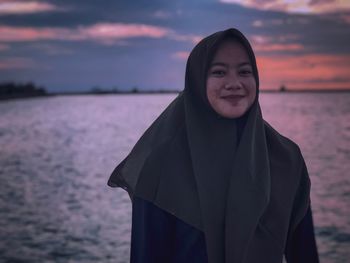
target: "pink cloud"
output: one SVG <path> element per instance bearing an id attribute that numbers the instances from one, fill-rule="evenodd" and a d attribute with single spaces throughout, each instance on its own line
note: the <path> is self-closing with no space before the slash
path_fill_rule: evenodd
<path id="1" fill-rule="evenodd" d="M 261 45 L 261 44 L 254 45 L 254 50 L 258 52 L 261 51 L 266 51 L 270 52 L 279 51 L 299 51 L 304 50 L 304 47 L 301 45 L 296 43 L 293 43 L 289 44 L 265 44 Z"/>
<path id="2" fill-rule="evenodd" d="M 69 36 L 70 40 L 85 40 L 90 39 L 103 42 L 114 42 L 115 40 L 131 38 L 139 37 L 160 38 L 165 37 L 169 33 L 168 29 L 160 27 L 141 24 L 130 24 L 108 23 L 99 23 L 89 27 L 80 27 L 76 30 L 76 34 L 72 34 Z"/>
<path id="3" fill-rule="evenodd" d="M 197 44 L 203 37 L 198 35 L 183 35 L 177 34 L 173 32 L 170 32 L 169 37 L 170 38 L 177 41 L 192 42 L 193 44 Z"/>
<path id="4" fill-rule="evenodd" d="M 260 28 L 258 27 L 275 26 L 280 26 L 285 24 L 286 22 L 286 20 L 282 19 L 265 19 L 263 20 L 255 20 L 252 22 L 252 26 L 255 27 Z M 295 18 L 293 19 L 297 19 L 299 18 Z M 300 22 L 302 21 L 297 21 Z"/>
<path id="5" fill-rule="evenodd" d="M 301 0 L 289 1 L 291 0 L 220 0 L 220 2 L 228 4 L 237 4 L 251 8 L 262 10 L 269 10 L 280 11 L 290 13 L 306 13 L 304 14 L 313 13 L 329 13 L 329 12 L 350 10 L 350 1 L 338 0 L 319 0 L 315 1 Z"/>
<path id="6" fill-rule="evenodd" d="M 300 44 L 295 42 L 295 41 L 299 39 L 299 35 L 290 34 L 286 34 L 288 35 L 282 35 L 271 37 L 273 36 L 259 35 L 254 35 L 250 36 L 250 37 L 254 50 L 258 52 L 261 51 L 267 51 L 271 52 L 276 51 L 299 51 L 304 50 L 304 46 Z"/>
<path id="7" fill-rule="evenodd" d="M 59 39 L 68 34 L 70 30 L 66 29 L 57 29 L 42 28 L 38 29 L 29 27 L 16 27 L 4 26 L 0 26 L 0 42 L 10 42 L 33 41 L 46 39 L 48 40 L 55 39 Z"/>
<path id="8" fill-rule="evenodd" d="M 0 15 L 19 14 L 26 14 L 42 12 L 46 12 L 60 10 L 56 6 L 49 3 L 40 2 L 36 1 L 26 1 L 28 2 L 20 1 L 1 1 L 0 4 Z"/>
<path id="9" fill-rule="evenodd" d="M 75 29 L 57 28 L 48 28 L 16 27 L 0 26 L 0 42 L 36 41 L 41 40 L 69 40 L 73 41 L 84 40 L 94 40 L 98 41 L 115 40 L 136 37 L 144 37 L 159 38 L 165 36 L 168 31 L 164 28 L 139 24 L 122 24 L 114 23 L 116 24 L 101 23 L 86 27 L 79 27 Z"/>
<path id="10" fill-rule="evenodd" d="M 64 39 L 71 34 L 70 30 L 66 29 L 52 28 L 41 28 L 21 27 L 0 26 L 0 42 L 13 42 L 30 41 L 45 40 L 60 39 Z"/>
<path id="11" fill-rule="evenodd" d="M 172 55 L 173 58 L 181 60 L 187 60 L 188 56 L 189 56 L 190 52 L 184 51 L 180 51 L 175 53 Z"/>
<path id="12" fill-rule="evenodd" d="M 273 42 L 273 38 L 271 36 L 261 35 L 253 35 L 249 37 L 251 40 L 253 45 L 258 45 L 267 44 L 271 42 Z"/>
<path id="13" fill-rule="evenodd" d="M 163 27 L 141 24 L 106 23 L 99 23 L 89 26 L 81 26 L 72 29 L 47 27 L 43 28 L 0 26 L 0 42 L 20 42 L 29 41 L 52 40 L 81 41 L 89 40 L 99 42 L 103 44 L 111 44 L 118 43 L 122 40 L 139 37 L 158 38 L 167 38 L 179 41 L 188 41 L 196 43 L 200 40 L 200 36 L 190 35 L 180 35 L 169 29 Z"/>

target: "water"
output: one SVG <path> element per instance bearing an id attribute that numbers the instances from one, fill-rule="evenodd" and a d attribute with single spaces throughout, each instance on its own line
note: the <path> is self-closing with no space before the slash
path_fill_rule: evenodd
<path id="1" fill-rule="evenodd" d="M 0 102 L 0 262 L 128 262 L 129 255 L 131 210 L 128 195 L 120 189 L 112 189 L 106 186 L 106 182 L 115 165 L 125 156 L 142 133 L 176 95 L 108 95 L 104 96 L 64 96 Z M 307 164 L 312 182 L 312 203 L 318 246 L 322 263 L 335 263 L 350 262 L 350 215 L 349 211 L 350 197 L 350 93 L 308 94 L 261 94 L 261 101 L 264 117 L 278 130 L 298 143 L 301 148 Z"/>

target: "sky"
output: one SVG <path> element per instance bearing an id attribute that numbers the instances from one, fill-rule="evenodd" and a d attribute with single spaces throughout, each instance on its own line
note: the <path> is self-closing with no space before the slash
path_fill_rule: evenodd
<path id="1" fill-rule="evenodd" d="M 289 89 L 350 89 L 350 0 L 344 0 L 189 0 L 168 1 L 164 0 L 36 0 L 0 0 L 0 83 L 11 81 L 18 83 L 31 82 L 44 87 L 50 92 L 88 91 L 95 88 L 127 90 L 135 87 L 146 90 L 161 89 L 182 90 L 184 86 L 185 65 L 189 53 L 200 39 L 217 31 L 233 27 L 243 32 L 252 44 L 256 54 L 259 70 L 261 89 L 279 89 L 282 84 Z"/>

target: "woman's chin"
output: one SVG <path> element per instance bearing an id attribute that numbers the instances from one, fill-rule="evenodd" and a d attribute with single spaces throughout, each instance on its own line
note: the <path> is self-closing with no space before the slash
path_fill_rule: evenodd
<path id="1" fill-rule="evenodd" d="M 249 107 L 244 107 L 240 106 L 236 105 L 238 106 L 232 106 L 219 109 L 215 110 L 217 114 L 219 114 L 221 117 L 228 118 L 232 119 L 241 117 L 247 112 L 248 108 Z"/>

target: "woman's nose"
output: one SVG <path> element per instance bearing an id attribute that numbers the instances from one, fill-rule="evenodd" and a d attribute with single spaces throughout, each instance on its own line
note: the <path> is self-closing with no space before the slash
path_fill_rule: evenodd
<path id="1" fill-rule="evenodd" d="M 230 74 L 227 79 L 227 83 L 226 81 L 224 88 L 225 86 L 225 89 L 239 89 L 243 88 L 242 84 L 238 77 L 234 74 Z"/>

